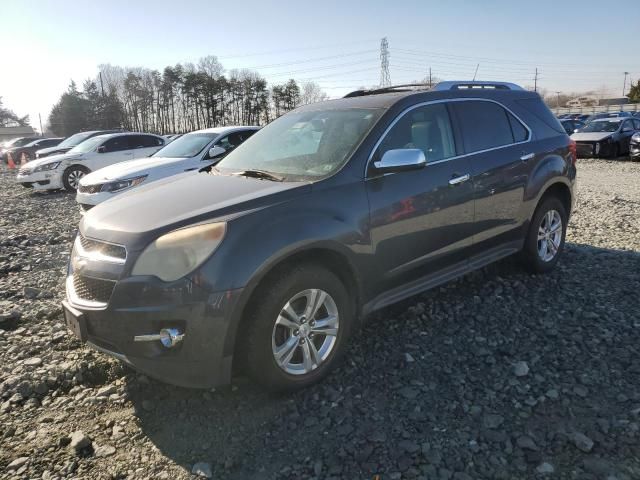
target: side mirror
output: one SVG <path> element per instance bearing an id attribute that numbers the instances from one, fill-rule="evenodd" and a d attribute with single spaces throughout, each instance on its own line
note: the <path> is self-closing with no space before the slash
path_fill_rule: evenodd
<path id="1" fill-rule="evenodd" d="M 98 153 L 105 153 L 106 151 L 106 147 L 103 145 L 102 145 L 98 147 L 97 150 Z"/>
<path id="2" fill-rule="evenodd" d="M 210 148 L 208 154 L 208 158 L 211 159 L 216 158 L 226 153 L 226 149 L 222 147 L 218 146 L 213 146 L 215 147 Z"/>
<path id="3" fill-rule="evenodd" d="M 419 169 L 425 167 L 427 163 L 426 158 L 423 151 L 419 149 L 395 149 L 386 151 L 380 160 L 374 163 L 375 168 L 382 173 L 388 173 Z"/>

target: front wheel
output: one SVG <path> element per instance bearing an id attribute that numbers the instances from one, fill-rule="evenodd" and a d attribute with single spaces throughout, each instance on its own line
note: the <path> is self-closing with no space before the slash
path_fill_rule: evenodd
<path id="1" fill-rule="evenodd" d="M 521 256 L 525 267 L 533 273 L 545 273 L 553 269 L 557 262 L 564 246 L 568 216 L 562 202 L 557 197 L 548 197 L 539 205 L 532 219 Z"/>
<path id="2" fill-rule="evenodd" d="M 300 389 L 318 382 L 335 366 L 345 349 L 354 316 L 354 305 L 340 279 L 330 271 L 314 265 L 303 265 L 284 272 L 269 283 L 268 287 L 257 293 L 250 306 L 248 320 L 237 335 L 246 335 L 246 366 L 251 377 L 271 391 L 288 391 Z"/>
<path id="3" fill-rule="evenodd" d="M 65 170 L 63 174 L 63 185 L 66 191 L 71 192 L 76 192 L 79 186 L 80 179 L 84 176 L 90 172 L 86 167 L 78 165 L 73 165 Z"/>

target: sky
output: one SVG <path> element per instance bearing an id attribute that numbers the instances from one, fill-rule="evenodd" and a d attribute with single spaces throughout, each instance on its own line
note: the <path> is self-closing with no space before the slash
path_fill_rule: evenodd
<path id="1" fill-rule="evenodd" d="M 316 81 L 330 97 L 338 97 L 361 86 L 374 86 L 380 83 L 380 38 L 388 38 L 390 79 L 394 85 L 424 79 L 430 68 L 434 78 L 471 80 L 477 67 L 477 80 L 506 80 L 533 87 L 536 67 L 538 71 L 538 88 L 551 92 L 581 92 L 593 89 L 608 97 L 621 97 L 625 72 L 630 72 L 626 82 L 640 80 L 640 56 L 637 50 L 638 28 L 624 22 L 610 23 L 602 0 L 526 0 L 455 0 L 333 1 L 245 0 L 240 3 L 205 0 L 150 0 L 100 2 L 71 0 L 14 1 L 0 0 L 0 94 L 4 104 L 20 115 L 30 114 L 32 126 L 39 128 L 39 113 L 44 124 L 52 107 L 73 79 L 79 84 L 97 75 L 97 65 L 102 64 L 159 69 L 178 63 L 193 62 L 206 55 L 216 55 L 225 68 L 254 68 L 271 83 L 279 83 L 291 78 Z M 627 19 L 640 19 L 640 2 L 632 1 L 612 7 Z"/>

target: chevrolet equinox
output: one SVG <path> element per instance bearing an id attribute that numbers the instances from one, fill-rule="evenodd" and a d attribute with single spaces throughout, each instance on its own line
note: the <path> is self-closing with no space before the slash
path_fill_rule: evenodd
<path id="1" fill-rule="evenodd" d="M 83 341 L 153 377 L 182 386 L 207 388 L 229 382 L 236 366 L 270 389 L 291 390 L 318 382 L 337 364 L 358 321 L 369 313 L 518 252 L 527 269 L 541 274 L 553 268 L 561 254 L 574 197 L 576 146 L 537 94 L 508 83 L 470 82 L 443 82 L 429 90 L 406 86 L 352 92 L 344 98 L 299 107 L 267 125 L 214 166 L 205 167 L 196 175 L 184 174 L 141 187 L 97 206 L 82 218 L 69 263 L 64 309 L 67 326 Z"/>

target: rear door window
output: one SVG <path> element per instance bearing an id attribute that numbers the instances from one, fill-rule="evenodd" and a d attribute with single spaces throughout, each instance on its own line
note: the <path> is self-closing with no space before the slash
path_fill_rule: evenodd
<path id="1" fill-rule="evenodd" d="M 515 142 L 512 130 L 512 123 L 506 110 L 496 103 L 485 101 L 473 101 L 452 102 L 461 130 L 466 154 L 490 149 L 511 144 Z M 518 134 L 522 139 L 522 131 L 518 130 Z M 517 122 L 516 118 L 512 119 Z"/>

